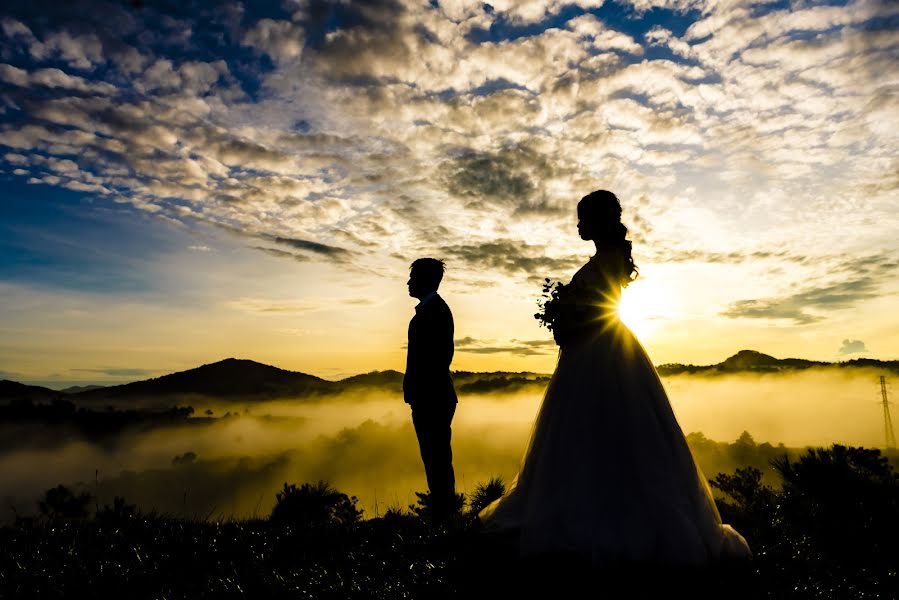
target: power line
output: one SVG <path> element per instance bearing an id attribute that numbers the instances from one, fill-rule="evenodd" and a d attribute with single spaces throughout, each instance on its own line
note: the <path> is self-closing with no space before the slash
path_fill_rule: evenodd
<path id="1" fill-rule="evenodd" d="M 886 444 L 887 448 L 896 448 L 896 441 L 889 409 L 889 404 L 886 385 L 885 376 L 879 376 L 884 415 L 884 420 Z"/>

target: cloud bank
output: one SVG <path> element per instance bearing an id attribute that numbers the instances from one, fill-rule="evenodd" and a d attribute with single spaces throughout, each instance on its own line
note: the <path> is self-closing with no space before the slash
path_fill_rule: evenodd
<path id="1" fill-rule="evenodd" d="M 448 259 L 458 281 L 521 291 L 547 276 L 566 278 L 587 254 L 574 232 L 574 203 L 593 188 L 611 188 L 622 198 L 638 264 L 729 266 L 740 287 L 689 281 L 696 293 L 716 296 L 715 318 L 810 328 L 894 295 L 899 252 L 895 239 L 899 114 L 893 80 L 899 46 L 897 3 L 877 0 L 784 5 L 750 1 L 664 0 L 481 2 L 405 0 L 284 2 L 264 12 L 247 3 L 190 3 L 177 7 L 97 2 L 89 12 L 65 4 L 40 9 L 18 1 L 0 17 L 0 177 L 79 195 L 103 206 L 128 205 L 172 226 L 208 225 L 243 239 L 247 247 L 307 269 L 330 264 L 370 282 L 404 269 L 412 256 L 433 255 Z M 261 305 L 236 300 L 244 309 L 259 310 Z"/>

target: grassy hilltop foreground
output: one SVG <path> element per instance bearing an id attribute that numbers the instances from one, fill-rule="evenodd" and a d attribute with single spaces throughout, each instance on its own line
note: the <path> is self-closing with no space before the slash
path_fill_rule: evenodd
<path id="1" fill-rule="evenodd" d="M 895 543 L 899 530 L 899 477 L 879 450 L 835 446 L 808 450 L 794 461 L 786 457 L 773 461 L 782 483 L 777 490 L 762 484 L 760 471 L 752 467 L 718 475 L 710 482 L 721 496 L 718 502 L 724 521 L 734 525 L 750 542 L 756 557 L 749 563 L 724 563 L 705 569 L 674 568 L 651 564 L 622 562 L 596 569 L 574 556 L 555 555 L 518 559 L 513 537 L 485 533 L 476 518 L 477 511 L 503 490 L 498 480 L 482 484 L 469 498 L 460 498 L 459 514 L 448 521 L 436 522 L 430 516 L 427 494 L 407 509 L 392 507 L 384 516 L 363 521 L 355 500 L 325 484 L 285 485 L 270 518 L 249 520 L 188 520 L 143 513 L 120 497 L 110 506 L 92 508 L 89 494 L 76 495 L 62 486 L 46 492 L 38 518 L 24 518 L 0 530 L 0 597 L 189 598 L 420 598 L 561 597 L 582 588 L 599 598 L 689 597 L 694 598 L 895 598 L 899 592 L 899 552 Z"/>

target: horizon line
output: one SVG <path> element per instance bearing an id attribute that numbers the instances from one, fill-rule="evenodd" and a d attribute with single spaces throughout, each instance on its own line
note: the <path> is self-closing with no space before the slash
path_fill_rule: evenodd
<path id="1" fill-rule="evenodd" d="M 303 371 L 295 371 L 248 358 L 239 358 L 231 356 L 178 371 L 172 371 L 128 381 L 114 380 L 46 379 L 8 379 L 5 375 L 14 375 L 5 373 L 0 381 L 8 381 L 60 391 L 74 387 L 87 387 L 92 386 L 111 387 L 130 384 L 159 378 L 196 369 L 230 360 L 246 361 L 274 368 L 292 373 L 312 376 L 327 382 L 337 383 L 353 377 L 378 373 L 395 372 L 403 375 L 403 371 L 395 369 L 375 369 L 368 371 L 350 374 L 336 379 L 324 377 Z M 792 360 L 798 360 L 827 365 L 837 365 L 855 360 L 870 360 L 880 362 L 895 362 L 899 359 L 882 359 L 860 356 L 833 361 L 825 361 L 794 357 L 779 358 L 760 351 L 744 348 L 715 363 L 701 364 L 674 362 L 668 362 L 654 365 L 656 369 L 667 366 L 676 366 L 703 368 L 712 367 L 719 365 L 743 352 L 753 352 L 767 356 L 779 361 Z M 451 373 L 496 374 L 530 374 L 540 376 L 550 376 L 552 373 L 542 373 L 534 371 L 509 371 L 503 370 L 487 371 L 452 370 Z"/>

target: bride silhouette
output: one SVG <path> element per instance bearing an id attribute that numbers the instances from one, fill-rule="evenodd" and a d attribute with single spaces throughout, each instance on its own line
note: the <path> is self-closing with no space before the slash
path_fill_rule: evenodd
<path id="1" fill-rule="evenodd" d="M 596 254 L 577 271 L 569 284 L 561 287 L 551 305 L 553 333 L 560 348 L 557 366 L 547 388 L 520 471 L 506 494 L 483 509 L 478 516 L 490 530 L 517 530 L 520 554 L 574 553 L 598 565 L 629 561 L 647 561 L 666 564 L 706 565 L 724 557 L 752 557 L 747 541 L 734 529 L 722 523 L 709 486 L 693 458 L 658 375 L 644 348 L 616 315 L 621 291 L 636 272 L 618 198 L 610 191 L 598 190 L 582 198 L 577 207 L 579 237 L 595 242 Z"/>

